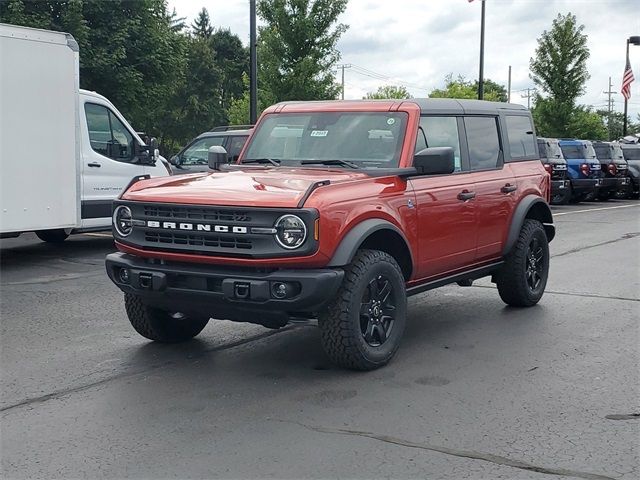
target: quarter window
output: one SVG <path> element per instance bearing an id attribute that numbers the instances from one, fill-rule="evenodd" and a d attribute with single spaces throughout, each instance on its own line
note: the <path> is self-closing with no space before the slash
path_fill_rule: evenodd
<path id="1" fill-rule="evenodd" d="M 134 150 L 134 139 L 132 135 L 120 120 L 108 108 L 96 104 L 86 103 L 85 110 L 91 148 L 98 153 L 112 159 L 120 161 L 129 161 L 133 158 Z"/>
<path id="2" fill-rule="evenodd" d="M 464 121 L 465 125 L 469 151 L 470 165 L 471 170 L 497 169 L 501 151 L 496 117 L 466 117 Z"/>
<path id="3" fill-rule="evenodd" d="M 457 118 L 453 116 L 442 117 L 432 116 L 420 118 L 420 129 L 418 132 L 418 138 L 416 148 L 418 151 L 424 148 L 439 147 L 451 147 L 454 149 L 455 171 L 461 171 L 460 143 Z"/>
<path id="4" fill-rule="evenodd" d="M 515 159 L 532 157 L 535 156 L 535 147 L 533 131 L 531 120 L 528 116 L 521 116 L 507 115 L 506 120 L 507 134 L 509 142 L 511 158 Z"/>

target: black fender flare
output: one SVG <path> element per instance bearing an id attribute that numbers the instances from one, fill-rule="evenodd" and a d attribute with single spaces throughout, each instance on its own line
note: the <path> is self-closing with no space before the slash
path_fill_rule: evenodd
<path id="1" fill-rule="evenodd" d="M 361 222 L 354 227 L 342 238 L 327 267 L 340 267 L 350 264 L 357 251 L 366 239 L 372 234 L 381 230 L 390 230 L 399 235 L 405 243 L 410 256 L 412 265 L 413 265 L 413 255 L 409 243 L 401 230 L 389 221 L 377 218 L 379 219 L 368 219 Z"/>
<path id="2" fill-rule="evenodd" d="M 506 242 L 503 249 L 503 255 L 508 254 L 516 243 L 519 234 L 525 220 L 531 210 L 535 208 L 536 212 L 535 216 L 528 218 L 535 218 L 543 223 L 548 241 L 551 242 L 555 235 L 555 227 L 553 224 L 553 217 L 549 206 L 545 200 L 539 196 L 531 194 L 524 197 L 517 206 L 512 217 Z"/>

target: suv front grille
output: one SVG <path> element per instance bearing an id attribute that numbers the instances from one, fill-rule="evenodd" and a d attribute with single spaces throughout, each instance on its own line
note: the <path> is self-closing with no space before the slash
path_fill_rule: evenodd
<path id="1" fill-rule="evenodd" d="M 168 205 L 144 205 L 144 215 L 147 217 L 161 218 L 164 220 L 186 220 L 219 221 L 242 222 L 250 222 L 251 218 L 247 212 L 239 210 L 225 210 L 213 208 L 183 207 Z"/>
<path id="2" fill-rule="evenodd" d="M 252 248 L 252 243 L 250 239 L 244 239 L 230 236 L 206 235 L 194 235 L 163 231 L 162 232 L 145 230 L 145 241 L 154 244 L 166 245 L 187 246 L 213 248 L 241 249 L 248 250 Z"/>

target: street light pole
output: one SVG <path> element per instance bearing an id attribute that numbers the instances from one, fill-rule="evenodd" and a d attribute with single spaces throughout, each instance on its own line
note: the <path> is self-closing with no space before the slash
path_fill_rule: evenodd
<path id="1" fill-rule="evenodd" d="M 483 74 L 484 66 L 484 45 L 485 23 L 485 0 L 481 0 L 481 26 L 480 49 L 479 76 L 478 85 L 478 99 L 483 101 L 484 93 L 484 72 Z"/>
<path id="2" fill-rule="evenodd" d="M 250 124 L 255 125 L 257 118 L 257 61 L 256 42 L 257 44 L 256 35 L 256 0 L 250 0 L 250 79 Z"/>

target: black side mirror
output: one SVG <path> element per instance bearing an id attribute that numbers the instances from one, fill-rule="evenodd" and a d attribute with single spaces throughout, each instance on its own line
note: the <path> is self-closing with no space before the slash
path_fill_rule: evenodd
<path id="1" fill-rule="evenodd" d="M 228 164 L 228 154 L 224 147 L 220 146 L 211 146 L 208 151 L 208 165 L 210 169 L 215 170 L 220 170 L 220 166 Z"/>
<path id="2" fill-rule="evenodd" d="M 175 155 L 170 158 L 169 162 L 171 165 L 178 166 L 180 165 L 181 161 L 180 157 L 177 155 Z"/>
<path id="3" fill-rule="evenodd" d="M 421 150 L 414 155 L 414 167 L 419 175 L 425 175 L 448 174 L 453 173 L 455 169 L 454 151 L 452 147 L 432 147 Z"/>

